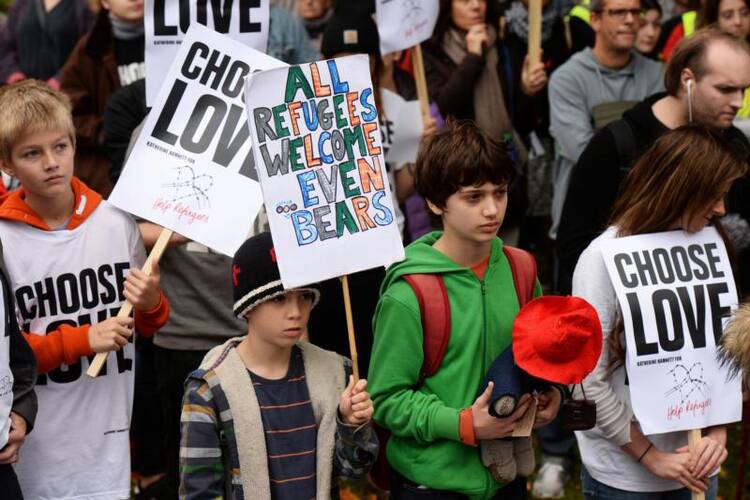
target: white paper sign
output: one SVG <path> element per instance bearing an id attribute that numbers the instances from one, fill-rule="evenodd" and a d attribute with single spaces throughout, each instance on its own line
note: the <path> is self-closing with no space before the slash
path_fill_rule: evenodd
<path id="1" fill-rule="evenodd" d="M 386 89 L 381 89 L 381 95 L 384 114 L 380 119 L 381 129 L 381 138 L 383 145 L 386 162 L 396 166 L 415 162 L 420 144 L 423 126 L 419 101 L 407 101 L 397 94 Z"/>
<path id="2" fill-rule="evenodd" d="M 256 73 L 249 79 L 245 93 L 254 152 L 284 287 L 291 288 L 392 263 L 403 258 L 404 252 L 395 217 L 390 188 L 383 158 L 377 112 L 369 70 L 369 56 L 358 55 Z"/>
<path id="3" fill-rule="evenodd" d="M 109 201 L 124 210 L 175 231 L 193 240 L 231 256 L 245 239 L 262 204 L 262 192 L 254 170 L 247 119 L 242 98 L 246 76 L 252 72 L 286 65 L 279 61 L 199 25 L 192 25 L 169 70 L 154 107 L 151 111 Z M 215 71 L 209 67 L 209 61 L 226 60 L 222 71 Z"/>
<path id="4" fill-rule="evenodd" d="M 188 0 L 145 0 L 144 14 L 145 34 L 146 97 L 148 106 L 154 106 L 162 83 L 167 78 L 167 72 L 175 59 L 181 44 L 190 26 L 199 24 L 207 27 L 211 30 L 228 36 L 234 40 L 261 52 L 266 52 L 269 26 L 269 0 Z M 223 59 L 217 59 L 211 62 L 220 68 L 223 63 Z"/>
<path id="5" fill-rule="evenodd" d="M 439 0 L 376 0 L 376 12 L 381 54 L 386 54 L 406 49 L 422 42 L 431 37 L 439 14 Z"/>
<path id="6" fill-rule="evenodd" d="M 728 370 L 717 363 L 716 346 L 732 310 L 737 307 L 738 300 L 729 260 L 723 241 L 714 227 L 708 227 L 696 234 L 677 231 L 613 239 L 603 250 L 603 256 L 622 311 L 626 337 L 626 366 L 633 410 L 645 435 L 702 428 L 741 420 L 742 407 L 740 382 L 737 377 L 730 380 Z"/>

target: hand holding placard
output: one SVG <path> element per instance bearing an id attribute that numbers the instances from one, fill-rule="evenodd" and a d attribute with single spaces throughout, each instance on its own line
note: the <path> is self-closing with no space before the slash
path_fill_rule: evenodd
<path id="1" fill-rule="evenodd" d="M 162 229 L 162 230 L 144 265 L 142 270 L 149 276 L 152 272 L 154 265 L 158 263 L 171 238 L 173 231 L 168 229 Z M 96 354 L 87 371 L 87 375 L 91 377 L 97 377 L 107 359 L 108 352 L 101 352 Z M 133 309 L 133 305 L 127 300 L 119 310 L 116 317 L 120 318 L 125 317 L 129 317 Z"/>

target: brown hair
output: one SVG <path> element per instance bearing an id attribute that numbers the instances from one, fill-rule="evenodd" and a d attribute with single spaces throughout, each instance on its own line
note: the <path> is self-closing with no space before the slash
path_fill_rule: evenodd
<path id="1" fill-rule="evenodd" d="M 67 132 L 73 145 L 75 142 L 75 131 L 71 114 L 71 104 L 69 98 L 61 92 L 53 90 L 41 81 L 35 80 L 26 80 L 18 83 L 0 88 L 0 160 L 6 161 L 10 160 L 12 148 L 23 135 L 34 132 L 52 130 L 61 130 Z"/>
<path id="2" fill-rule="evenodd" d="M 637 161 L 625 179 L 624 187 L 614 206 L 611 224 L 617 227 L 618 236 L 643 234 L 668 230 L 684 216 L 692 217 L 724 196 L 733 182 L 747 173 L 746 158 L 742 158 L 720 133 L 695 125 L 687 125 L 669 132 L 658 139 Z M 616 368 L 624 361 L 624 349 L 619 339 L 624 326 L 620 317 L 608 339 L 610 354 L 610 371 Z M 728 244 L 718 221 L 714 221 L 723 237 Z M 727 249 L 731 254 L 731 244 Z"/>
<path id="3" fill-rule="evenodd" d="M 696 24 L 697 28 L 703 28 L 713 24 L 718 21 L 721 0 L 705 0 L 703 6 L 700 10 Z M 744 0 L 747 7 L 750 7 L 750 0 Z"/>
<path id="4" fill-rule="evenodd" d="M 510 184 L 515 176 L 515 167 L 504 145 L 491 138 L 471 120 L 456 120 L 449 118 L 444 129 L 423 141 L 418 154 L 414 171 L 416 191 L 424 198 L 439 207 L 443 208 L 448 197 L 457 192 L 461 187 L 481 185 L 487 181 L 497 185 Z"/>
<path id="5" fill-rule="evenodd" d="M 696 32 L 693 36 L 684 38 L 679 42 L 675 50 L 667 63 L 664 75 L 664 84 L 666 92 L 675 98 L 678 94 L 680 87 L 680 76 L 682 71 L 687 68 L 691 70 L 695 76 L 696 80 L 700 80 L 706 73 L 705 60 L 705 55 L 710 44 L 716 41 L 723 41 L 733 48 L 750 55 L 750 45 L 744 40 L 738 38 L 715 27 L 707 27 Z"/>

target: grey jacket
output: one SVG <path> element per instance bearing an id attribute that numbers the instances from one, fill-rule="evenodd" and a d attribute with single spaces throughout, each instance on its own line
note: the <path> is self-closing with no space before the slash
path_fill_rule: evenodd
<path id="1" fill-rule="evenodd" d="M 595 133 L 592 112 L 593 108 L 604 103 L 620 101 L 638 101 L 663 89 L 663 66 L 632 51 L 631 62 L 623 68 L 613 69 L 603 66 L 595 59 L 592 49 L 587 48 L 574 55 L 551 75 L 549 86 L 550 116 L 550 134 L 554 138 L 556 154 L 553 176 L 552 225 L 549 236 L 556 238 L 559 223 L 572 168 Z"/>

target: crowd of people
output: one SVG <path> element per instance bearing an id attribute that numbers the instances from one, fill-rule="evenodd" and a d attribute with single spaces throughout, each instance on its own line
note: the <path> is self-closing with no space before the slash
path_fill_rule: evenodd
<path id="1" fill-rule="evenodd" d="M 715 225 L 735 262 L 737 289 L 750 287 L 750 43 L 749 0 L 580 0 L 542 0 L 540 63 L 529 59 L 529 0 L 442 0 L 433 35 L 421 44 L 430 110 L 424 116 L 419 153 L 413 162 L 386 165 L 407 259 L 388 267 L 350 275 L 361 379 L 354 378 L 339 279 L 289 290 L 283 288 L 266 217 L 259 215 L 252 235 L 231 258 L 175 233 L 158 265 L 141 270 L 162 228 L 124 213 L 107 203 L 147 115 L 143 0 L 14 0 L 0 29 L 0 246 L 4 329 L 0 334 L 0 497 L 4 499 L 84 499 L 336 498 L 340 479 L 366 476 L 396 499 L 562 498 L 576 461 L 581 463 L 582 495 L 587 499 L 685 500 L 696 491 L 717 499 L 718 472 L 727 457 L 727 426 L 704 428 L 698 445 L 688 448 L 686 433 L 644 435 L 632 410 L 627 379 L 622 317 L 601 249 L 615 238 L 674 230 L 695 233 Z M 271 0 L 266 54 L 292 65 L 352 54 L 367 54 L 380 118 L 384 91 L 409 101 L 417 99 L 413 50 L 381 55 L 374 1 L 322 0 Z M 574 337 L 581 324 L 565 323 L 571 314 L 587 318 L 585 351 L 510 361 L 549 374 L 570 373 L 591 362 L 579 385 L 549 379 L 530 395 L 494 370 L 524 325 L 548 320 L 550 339 Z M 566 402 L 582 399 L 596 402 L 596 422 L 574 434 L 558 415 Z M 436 275 L 446 304 L 439 314 L 427 313 L 422 286 L 410 280 L 417 275 Z M 510 439 L 532 403 L 540 463 L 536 466 L 530 440 Z M 436 359 L 428 346 L 434 317 L 445 313 L 448 331 Z M 84 375 L 94 354 L 117 352 L 98 379 Z M 497 387 L 517 393 L 508 409 L 495 406 Z M 133 318 L 116 315 L 125 300 L 134 305 Z"/>

